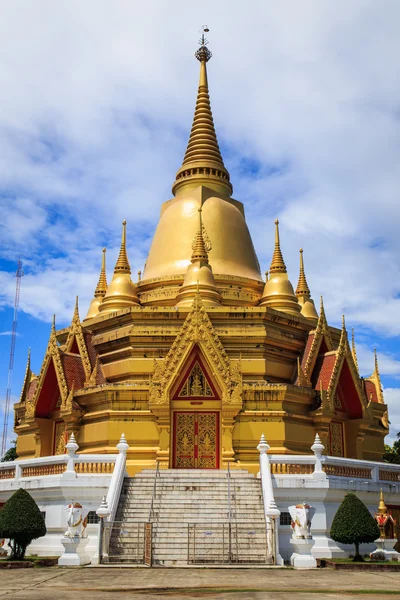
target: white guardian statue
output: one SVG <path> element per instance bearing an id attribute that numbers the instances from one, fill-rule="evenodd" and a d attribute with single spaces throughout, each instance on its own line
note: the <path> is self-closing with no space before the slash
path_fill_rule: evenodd
<path id="1" fill-rule="evenodd" d="M 312 538 L 311 531 L 311 522 L 316 510 L 315 508 L 308 505 L 308 504 L 304 502 L 300 504 L 289 506 L 289 511 L 292 520 L 291 525 L 293 530 L 292 534 L 292 538 L 297 539 L 308 539 Z"/>
<path id="2" fill-rule="evenodd" d="M 64 511 L 66 515 L 67 521 L 67 530 L 64 535 L 67 537 L 72 538 L 76 537 L 83 538 L 87 537 L 86 529 L 87 523 L 87 517 L 89 510 L 84 507 L 78 502 L 71 501 L 71 503 L 64 507 Z"/>

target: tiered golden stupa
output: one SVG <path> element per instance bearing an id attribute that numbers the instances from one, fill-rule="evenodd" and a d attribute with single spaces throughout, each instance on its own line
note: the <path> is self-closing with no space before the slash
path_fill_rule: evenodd
<path id="1" fill-rule="evenodd" d="M 121 249 L 111 282 L 107 287 L 104 253 L 99 282 L 86 318 L 81 322 L 77 303 L 70 327 L 57 331 L 54 322 L 41 371 L 36 377 L 28 364 L 20 402 L 15 405 L 15 430 L 18 435 L 17 450 L 20 459 L 64 452 L 65 441 L 73 431 L 82 453 L 113 453 L 123 430 L 129 443 L 128 467 L 131 474 L 160 462 L 161 468 L 223 468 L 229 463 L 237 468 L 258 469 L 257 443 L 264 432 L 274 454 L 309 453 L 317 431 L 328 454 L 363 459 L 381 460 L 388 427 L 387 407 L 384 403 L 377 364 L 371 379 L 360 379 L 354 345 L 350 348 L 344 323 L 341 331 L 328 326 L 322 302 L 318 315 L 307 284 L 301 249 L 299 281 L 295 292 L 289 279 L 280 245 L 278 220 L 275 227 L 275 244 L 267 282 L 263 281 L 241 202 L 232 198 L 232 185 L 219 148 L 210 105 L 206 66 L 211 56 L 204 36 L 195 57 L 200 61 L 200 78 L 194 118 L 186 153 L 172 188 L 174 197 L 164 203 L 142 278 L 133 284 L 126 248 L 126 222 L 123 226 Z"/>

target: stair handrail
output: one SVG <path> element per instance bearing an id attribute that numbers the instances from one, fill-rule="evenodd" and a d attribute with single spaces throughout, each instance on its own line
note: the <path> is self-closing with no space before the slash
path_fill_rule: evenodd
<path id="1" fill-rule="evenodd" d="M 233 562 L 232 561 L 232 531 L 231 522 L 232 518 L 231 503 L 231 482 L 230 463 L 228 462 L 227 466 L 228 488 L 228 519 L 229 523 L 228 528 L 228 549 L 229 563 Z"/>
<path id="2" fill-rule="evenodd" d="M 117 456 L 109 487 L 106 498 L 107 503 L 110 513 L 107 520 L 113 522 L 115 518 L 123 484 L 124 479 L 127 474 L 126 469 L 127 452 L 129 447 L 124 434 L 122 433 L 120 440 L 116 447 L 117 447 L 119 453 Z"/>
<path id="3" fill-rule="evenodd" d="M 228 487 L 228 514 L 229 524 L 231 524 L 231 519 L 232 515 L 231 508 L 231 476 L 230 469 L 230 465 L 229 461 L 227 467 Z"/>
<path id="4" fill-rule="evenodd" d="M 151 522 L 151 518 L 153 514 L 154 510 L 154 503 L 156 492 L 157 481 L 157 477 L 159 477 L 159 462 L 157 461 L 156 465 L 156 469 L 154 479 L 152 495 L 149 513 L 148 521 L 149 523 Z"/>

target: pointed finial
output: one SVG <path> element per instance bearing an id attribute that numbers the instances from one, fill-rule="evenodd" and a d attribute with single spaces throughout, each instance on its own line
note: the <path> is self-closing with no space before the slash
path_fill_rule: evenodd
<path id="1" fill-rule="evenodd" d="M 76 296 L 75 305 L 74 307 L 73 320 L 79 320 L 79 303 L 78 296 Z"/>
<path id="2" fill-rule="evenodd" d="M 56 316 L 57 315 L 53 314 L 51 330 L 51 333 L 56 333 Z"/>
<path id="3" fill-rule="evenodd" d="M 138 270 L 138 282 L 142 281 L 141 280 L 142 271 L 140 270 Z"/>
<path id="4" fill-rule="evenodd" d="M 267 269 L 265 273 L 266 283 L 268 280 L 269 271 Z"/>
<path id="5" fill-rule="evenodd" d="M 357 369 L 358 372 L 359 370 L 357 355 L 356 350 L 355 339 L 354 328 L 352 328 L 352 353 L 353 361 Z"/>
<path id="6" fill-rule="evenodd" d="M 193 263 L 198 261 L 202 261 L 208 264 L 208 251 L 212 248 L 210 243 L 207 244 L 204 238 L 204 227 L 202 221 L 202 210 L 201 206 L 198 210 L 199 217 L 198 222 L 198 229 L 192 244 L 192 251 L 191 262 Z"/>
<path id="7" fill-rule="evenodd" d="M 126 225 L 127 223 L 125 219 L 122 223 L 123 228 L 122 229 L 122 234 L 121 245 L 119 255 L 114 269 L 114 273 L 126 273 L 130 274 L 131 272 L 130 266 L 127 255 L 126 248 Z"/>
<path id="8" fill-rule="evenodd" d="M 310 290 L 308 286 L 305 274 L 303 256 L 303 250 L 301 247 L 299 251 L 300 253 L 300 267 L 299 278 L 296 290 L 296 295 L 299 299 L 300 297 L 304 299 L 304 301 L 309 300 L 311 296 Z"/>
<path id="9" fill-rule="evenodd" d="M 374 360 L 375 372 L 379 377 L 379 369 L 377 353 L 377 349 L 375 347 L 374 349 Z"/>
<path id="10" fill-rule="evenodd" d="M 98 282 L 94 293 L 94 297 L 96 298 L 105 296 L 107 290 L 106 267 L 106 250 L 105 246 L 102 250 L 102 261 L 100 274 Z"/>
<path id="11" fill-rule="evenodd" d="M 287 272 L 285 263 L 284 262 L 280 246 L 279 227 L 279 221 L 277 218 L 275 221 L 275 245 L 270 267 L 270 274 L 279 272 L 285 273 Z"/>
<path id="12" fill-rule="evenodd" d="M 380 499 L 378 507 L 378 513 L 381 514 L 386 514 L 388 511 L 386 504 L 385 504 L 383 492 L 382 487 L 380 490 Z"/>
<path id="13" fill-rule="evenodd" d="M 200 48 L 196 51 L 195 56 L 200 62 L 200 74 L 198 92 L 193 122 L 188 144 L 182 165 L 178 171 L 172 189 L 174 196 L 184 185 L 189 184 L 192 188 L 202 185 L 207 185 L 213 189 L 220 190 L 225 194 L 231 195 L 233 190 L 230 180 L 230 175 L 224 165 L 215 130 L 209 96 L 207 72 L 207 63 L 212 56 L 210 51 L 207 47 L 208 42 L 204 34 L 209 31 L 204 25 L 200 42 Z"/>

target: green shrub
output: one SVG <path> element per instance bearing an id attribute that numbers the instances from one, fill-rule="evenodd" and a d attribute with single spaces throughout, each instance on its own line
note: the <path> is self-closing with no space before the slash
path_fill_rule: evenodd
<path id="1" fill-rule="evenodd" d="M 37 505 L 29 493 L 23 489 L 19 489 L 8 500 L 0 511 L 0 538 L 8 538 L 10 546 L 12 550 L 11 559 L 20 560 L 24 559 L 26 548 L 33 540 L 46 535 L 46 528 L 43 517 Z"/>
<path id="2" fill-rule="evenodd" d="M 363 502 L 353 493 L 348 493 L 338 509 L 333 520 L 330 532 L 330 537 L 335 541 L 345 544 L 354 544 L 356 553 L 353 561 L 364 561 L 359 552 L 359 545 L 362 543 L 371 543 L 378 538 L 380 534 L 378 525 Z"/>

